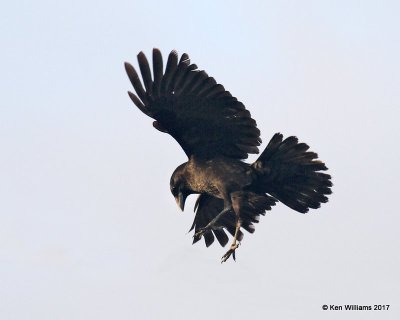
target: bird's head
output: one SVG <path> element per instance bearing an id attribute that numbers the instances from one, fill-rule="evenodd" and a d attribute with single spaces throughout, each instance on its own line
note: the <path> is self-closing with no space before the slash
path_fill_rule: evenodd
<path id="1" fill-rule="evenodd" d="M 186 163 L 179 166 L 178 166 L 172 175 L 170 181 L 170 189 L 178 205 L 183 212 L 184 208 L 184 207 L 187 196 L 191 194 L 192 193 L 188 186 L 187 185 L 187 181 L 185 176 L 186 170 Z"/>

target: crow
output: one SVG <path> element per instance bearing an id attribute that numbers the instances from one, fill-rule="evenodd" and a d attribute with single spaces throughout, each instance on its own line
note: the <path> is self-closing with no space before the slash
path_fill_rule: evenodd
<path id="1" fill-rule="evenodd" d="M 170 53 L 164 71 L 162 55 L 159 49 L 153 49 L 153 75 L 145 54 L 141 51 L 137 56 L 144 87 L 134 67 L 126 61 L 125 70 L 137 94 L 128 91 L 129 96 L 135 105 L 144 113 L 155 120 L 152 125 L 159 131 L 170 134 L 180 145 L 188 157 L 188 161 L 178 166 L 170 178 L 170 189 L 179 207 L 183 212 L 186 198 L 192 194 L 199 194 L 195 207 L 195 217 L 190 232 L 194 229 L 193 244 L 203 238 L 207 247 L 214 243 L 214 235 L 223 248 L 229 240 L 224 228 L 234 237 L 229 249 L 222 257 L 221 263 L 226 261 L 231 255 L 236 261 L 235 252 L 244 236 L 241 228 L 252 234 L 255 230 L 254 226 L 262 215 L 279 201 L 292 209 L 301 213 L 307 213 L 309 208 L 316 209 L 323 203 L 328 201 L 327 195 L 331 194 L 331 175 L 321 172 L 328 169 L 315 152 L 311 152 L 307 144 L 299 142 L 295 135 L 284 139 L 281 133 L 275 134 L 257 160 L 252 165 L 242 161 L 250 154 L 260 153 L 258 147 L 261 143 L 260 132 L 250 113 L 240 101 L 204 71 L 198 69 L 197 65 L 191 63 L 188 55 L 184 53 L 180 58 L 175 50 Z"/>

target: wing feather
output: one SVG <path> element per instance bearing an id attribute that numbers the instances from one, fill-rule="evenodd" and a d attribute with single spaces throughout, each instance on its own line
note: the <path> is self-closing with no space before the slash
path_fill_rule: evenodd
<path id="1" fill-rule="evenodd" d="M 154 75 L 153 90 L 156 96 L 159 96 L 160 92 L 161 85 L 161 81 L 163 76 L 163 61 L 161 52 L 157 49 L 153 49 L 153 73 Z"/>
<path id="2" fill-rule="evenodd" d="M 220 155 L 238 159 L 246 159 L 249 153 L 258 153 L 258 147 L 261 143 L 260 134 L 255 121 L 243 104 L 234 97 L 204 71 L 198 69 L 196 65 L 191 63 L 188 55 L 184 54 L 179 58 L 177 52 L 173 51 L 169 54 L 164 74 L 163 70 L 163 61 L 161 53 L 158 49 L 153 49 L 153 79 L 148 61 L 142 51 L 138 55 L 138 61 L 143 80 L 143 86 L 136 71 L 132 65 L 125 63 L 125 69 L 137 95 L 129 93 L 130 98 L 142 112 L 156 120 L 153 125 L 160 131 L 169 133 L 181 146 L 188 156 L 197 155 L 208 158 Z"/>
<path id="3" fill-rule="evenodd" d="M 148 95 L 152 95 L 152 86 L 153 82 L 152 80 L 150 67 L 147 59 L 143 52 L 140 52 L 137 57 L 144 84 Z"/>
<path id="4" fill-rule="evenodd" d="M 182 91 L 189 81 L 193 78 L 196 73 L 197 72 L 193 72 L 197 69 L 197 65 L 195 64 L 191 64 L 182 70 L 182 77 L 178 78 L 176 83 L 175 84 L 174 91 L 176 95 L 180 95 L 182 92 Z"/>
<path id="5" fill-rule="evenodd" d="M 162 79 L 161 86 L 161 93 L 164 94 L 169 93 L 170 83 L 171 80 L 177 68 L 178 59 L 178 55 L 176 51 L 174 49 L 169 55 L 167 62 L 166 69 L 165 73 Z"/>
<path id="6" fill-rule="evenodd" d="M 136 71 L 132 65 L 126 62 L 125 64 L 125 68 L 129 78 L 139 98 L 140 98 L 144 105 L 148 104 L 147 96 L 138 75 Z"/>
<path id="7" fill-rule="evenodd" d="M 206 98 L 214 98 L 216 95 L 225 90 L 223 86 L 221 84 L 217 84 L 204 91 L 203 94 Z"/>
<path id="8" fill-rule="evenodd" d="M 142 102 L 136 95 L 129 91 L 128 90 L 128 94 L 131 99 L 134 103 L 140 110 L 146 114 L 148 114 L 148 110 L 147 112 L 146 108 Z"/>

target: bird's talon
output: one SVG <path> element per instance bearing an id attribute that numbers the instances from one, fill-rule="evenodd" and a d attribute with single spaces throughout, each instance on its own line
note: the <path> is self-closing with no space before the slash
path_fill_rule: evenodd
<path id="1" fill-rule="evenodd" d="M 194 235 L 193 237 L 201 237 L 209 230 L 206 228 L 200 228 Z"/>
<path id="2" fill-rule="evenodd" d="M 224 255 L 221 259 L 221 263 L 226 262 L 232 254 L 232 257 L 235 262 L 236 261 L 235 250 L 238 248 L 239 244 L 234 244 L 236 245 L 232 245 L 231 247 Z"/>

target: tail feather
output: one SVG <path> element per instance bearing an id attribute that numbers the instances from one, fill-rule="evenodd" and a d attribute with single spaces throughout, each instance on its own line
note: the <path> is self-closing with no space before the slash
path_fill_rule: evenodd
<path id="1" fill-rule="evenodd" d="M 270 194 L 283 203 L 293 209 L 299 212 L 304 213 L 308 212 L 309 208 L 315 209 L 319 208 L 321 204 L 329 201 L 327 196 L 333 192 L 331 190 L 332 184 L 330 175 L 322 172 L 328 169 L 322 161 L 317 159 L 318 155 L 314 152 L 308 151 L 309 147 L 306 143 L 299 143 L 297 138 L 292 136 L 283 140 L 283 134 L 277 133 L 273 137 L 264 151 L 252 166 L 255 170 L 258 177 L 255 184 L 256 189 L 260 192 L 265 192 Z"/>

